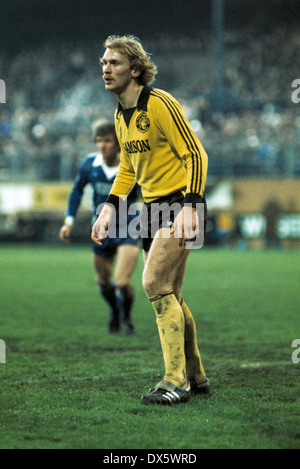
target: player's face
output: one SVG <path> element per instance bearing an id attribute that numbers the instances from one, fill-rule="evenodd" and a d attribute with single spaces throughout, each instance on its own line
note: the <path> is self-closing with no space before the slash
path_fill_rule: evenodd
<path id="1" fill-rule="evenodd" d="M 107 135 L 105 136 L 97 136 L 96 139 L 96 144 L 97 148 L 102 154 L 104 161 L 109 164 L 110 163 L 115 163 L 118 158 L 119 152 L 119 147 L 115 138 L 113 135 Z M 118 160 L 117 163 L 118 165 Z"/>
<path id="2" fill-rule="evenodd" d="M 128 58 L 117 51 L 112 49 L 106 49 L 102 59 L 101 58 L 101 63 L 103 71 L 103 77 L 105 84 L 105 88 L 110 91 L 118 95 L 122 94 L 125 91 L 136 75 L 136 71 L 130 69 L 130 62 Z"/>

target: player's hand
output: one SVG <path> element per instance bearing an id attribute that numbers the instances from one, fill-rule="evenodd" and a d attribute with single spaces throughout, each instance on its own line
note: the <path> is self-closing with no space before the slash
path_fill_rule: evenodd
<path id="1" fill-rule="evenodd" d="M 199 233 L 199 221 L 198 214 L 195 207 L 187 206 L 183 206 L 182 210 L 178 214 L 175 219 L 172 227 L 170 231 L 171 234 L 174 234 L 174 237 L 179 239 L 179 246 L 185 246 L 186 242 L 194 241 Z"/>
<path id="2" fill-rule="evenodd" d="M 102 245 L 102 241 L 108 236 L 108 227 L 113 217 L 114 213 L 114 207 L 110 205 L 104 205 L 104 206 L 98 218 L 94 224 L 92 228 L 92 233 L 91 237 L 94 242 L 99 245 Z"/>
<path id="3" fill-rule="evenodd" d="M 70 237 L 73 227 L 69 225 L 63 225 L 60 231 L 59 235 L 61 240 L 66 243 L 69 244 L 70 242 Z"/>

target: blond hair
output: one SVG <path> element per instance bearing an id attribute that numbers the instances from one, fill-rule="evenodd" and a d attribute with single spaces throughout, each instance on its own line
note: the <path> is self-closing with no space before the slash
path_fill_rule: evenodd
<path id="1" fill-rule="evenodd" d="M 130 62 L 130 68 L 139 70 L 141 73 L 136 79 L 138 83 L 142 85 L 149 84 L 153 82 L 157 73 L 157 67 L 151 62 L 149 54 L 145 51 L 139 39 L 132 35 L 127 35 L 121 36 L 113 35 L 108 37 L 104 43 L 104 48 L 112 49 L 117 51 L 128 58 Z"/>

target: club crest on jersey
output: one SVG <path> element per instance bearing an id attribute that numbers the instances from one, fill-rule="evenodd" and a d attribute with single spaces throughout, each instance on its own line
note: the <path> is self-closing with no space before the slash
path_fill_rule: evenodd
<path id="1" fill-rule="evenodd" d="M 150 126 L 150 121 L 146 112 L 144 112 L 144 111 L 140 113 L 136 120 L 136 125 L 139 131 L 143 133 L 147 132 Z"/>

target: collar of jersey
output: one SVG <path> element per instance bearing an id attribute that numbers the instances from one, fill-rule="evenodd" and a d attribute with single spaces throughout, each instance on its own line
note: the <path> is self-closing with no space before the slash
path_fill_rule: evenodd
<path id="1" fill-rule="evenodd" d="M 93 167 L 101 166 L 103 163 L 103 157 L 101 153 L 99 151 L 96 155 L 94 160 L 92 164 Z"/>
<path id="2" fill-rule="evenodd" d="M 118 165 L 116 166 L 110 167 L 112 166 L 107 166 L 104 161 L 103 158 L 102 154 L 99 152 L 98 152 L 92 164 L 93 167 L 97 167 L 101 166 L 102 170 L 104 173 L 107 179 L 112 179 L 116 174 L 118 170 Z"/>
<path id="3" fill-rule="evenodd" d="M 137 107 L 136 107 L 138 111 L 147 111 L 147 106 L 150 95 L 152 88 L 147 85 L 144 85 L 144 86 L 138 100 Z M 126 111 L 126 109 L 125 111 L 119 102 L 117 113 L 119 114 L 121 112 Z"/>

